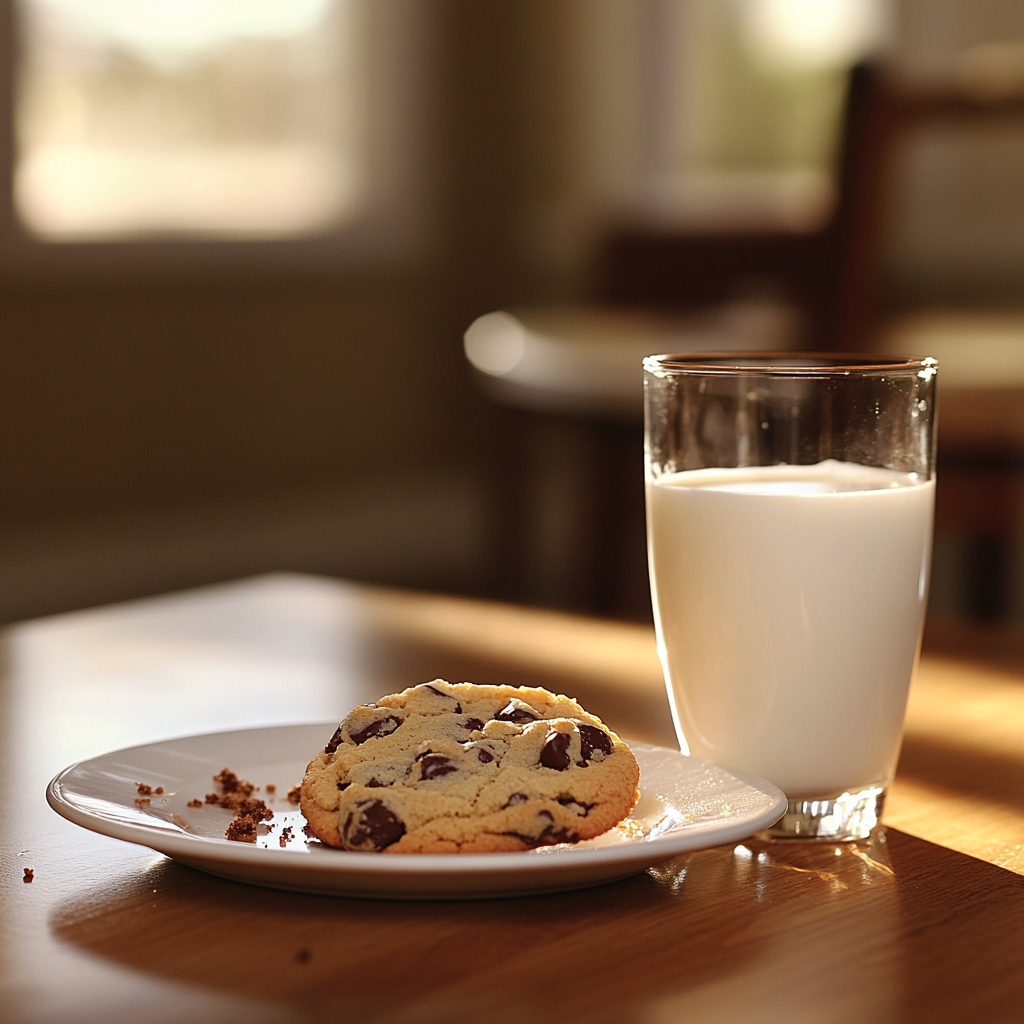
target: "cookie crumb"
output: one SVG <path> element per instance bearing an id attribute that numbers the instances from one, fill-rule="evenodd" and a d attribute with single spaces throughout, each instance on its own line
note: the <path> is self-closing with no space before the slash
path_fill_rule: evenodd
<path id="1" fill-rule="evenodd" d="M 22 870 L 24 870 L 23 879 L 22 879 L 24 883 L 32 883 L 34 879 L 34 869 L 32 869 L 27 867 Z"/>
<path id="2" fill-rule="evenodd" d="M 203 806 L 203 801 L 197 798 L 187 802 L 187 806 L 190 808 L 199 808 Z"/>
<path id="3" fill-rule="evenodd" d="M 247 817 L 236 817 L 229 824 L 225 832 L 225 838 L 232 841 L 255 844 L 257 837 L 257 823 L 254 819 Z"/>
<path id="4" fill-rule="evenodd" d="M 277 788 L 275 784 L 267 784 L 265 788 L 267 793 L 272 795 L 272 794 L 276 793 L 276 788 Z"/>
<path id="5" fill-rule="evenodd" d="M 312 953 L 310 949 L 304 947 L 297 952 L 295 958 L 296 962 L 304 964 L 309 963 L 312 958 Z"/>
<path id="6" fill-rule="evenodd" d="M 292 804 L 297 806 L 300 802 L 301 790 L 301 785 L 295 785 L 287 792 L 287 800 Z"/>
<path id="7" fill-rule="evenodd" d="M 279 837 L 279 846 L 284 849 L 292 838 L 293 834 L 293 830 L 292 826 L 286 826 Z"/>
<path id="8" fill-rule="evenodd" d="M 153 790 L 154 794 L 158 795 L 162 795 L 164 793 L 164 789 L 162 786 L 158 786 Z"/>
<path id="9" fill-rule="evenodd" d="M 224 794 L 235 793 L 240 793 L 246 797 L 250 796 L 254 789 L 254 785 L 244 780 L 239 779 L 238 776 L 227 768 L 225 768 L 218 775 L 213 776 L 213 781 L 220 785 Z"/>
<path id="10" fill-rule="evenodd" d="M 134 802 L 135 806 L 141 809 L 149 808 L 151 802 L 150 798 L 146 797 L 135 798 Z"/>
<path id="11" fill-rule="evenodd" d="M 644 839 L 651 830 L 639 822 L 630 818 L 620 822 L 614 826 L 614 829 L 631 840 L 637 840 Z"/>
<path id="12" fill-rule="evenodd" d="M 140 796 L 147 796 L 152 793 L 152 789 L 150 786 L 143 783 L 136 783 L 137 787 L 137 791 Z"/>
<path id="13" fill-rule="evenodd" d="M 256 787 L 252 783 L 241 779 L 227 768 L 224 769 L 212 778 L 221 788 L 221 794 L 211 793 L 206 795 L 205 800 L 206 804 L 215 804 L 235 812 L 235 817 L 225 830 L 225 838 L 232 841 L 251 843 L 256 843 L 258 832 L 258 823 L 273 818 L 273 813 L 263 800 L 251 796 Z"/>

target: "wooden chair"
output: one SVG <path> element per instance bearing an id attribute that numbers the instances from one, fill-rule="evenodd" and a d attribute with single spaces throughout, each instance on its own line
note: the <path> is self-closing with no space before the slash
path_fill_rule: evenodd
<path id="1" fill-rule="evenodd" d="M 805 322 L 802 347 L 818 350 L 862 349 L 874 320 L 884 171 L 883 167 L 893 109 L 881 70 L 867 63 L 851 70 L 838 159 L 836 203 L 829 219 L 814 231 L 732 230 L 695 232 L 623 225 L 611 230 L 598 250 L 593 295 L 597 302 L 679 308 L 698 308 L 726 301 L 751 282 L 767 288 L 801 310 Z"/>

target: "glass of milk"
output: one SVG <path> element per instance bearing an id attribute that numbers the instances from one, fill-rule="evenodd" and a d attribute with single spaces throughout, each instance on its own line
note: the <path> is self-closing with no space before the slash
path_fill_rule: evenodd
<path id="1" fill-rule="evenodd" d="M 652 356 L 644 360 L 646 423 L 645 453 L 649 562 L 659 651 L 681 749 L 765 777 L 786 791 L 790 805 L 772 834 L 840 839 L 864 838 L 877 822 L 898 758 L 908 690 L 918 658 L 927 595 L 934 499 L 936 361 L 930 358 L 756 353 Z"/>

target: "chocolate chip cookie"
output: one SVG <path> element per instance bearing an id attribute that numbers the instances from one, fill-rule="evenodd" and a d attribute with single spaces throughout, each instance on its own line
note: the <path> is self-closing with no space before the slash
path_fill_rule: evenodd
<path id="1" fill-rule="evenodd" d="M 308 766 L 301 787 L 301 808 L 314 834 L 327 844 L 353 851 L 399 853 L 441 853 L 519 851 L 556 843 L 572 843 L 602 834 L 628 815 L 638 799 L 639 766 L 625 743 L 572 699 L 540 689 L 448 682 L 438 679 L 353 709 Z"/>

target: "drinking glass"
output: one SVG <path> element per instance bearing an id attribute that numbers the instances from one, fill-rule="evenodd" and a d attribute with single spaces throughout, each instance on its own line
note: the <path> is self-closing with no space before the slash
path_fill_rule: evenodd
<path id="1" fill-rule="evenodd" d="M 908 692 L 919 653 L 928 586 L 934 500 L 934 442 L 937 362 L 929 358 L 763 352 L 665 355 L 645 358 L 646 478 L 649 561 L 659 651 L 680 746 L 691 753 L 762 776 L 783 788 L 790 802 L 773 835 L 841 840 L 865 837 L 877 823 L 898 757 Z"/>

